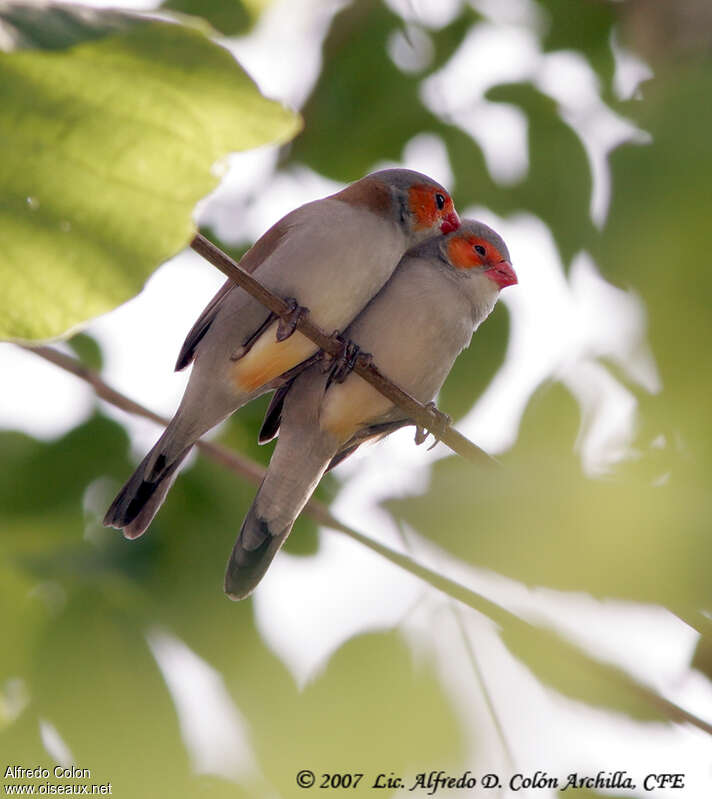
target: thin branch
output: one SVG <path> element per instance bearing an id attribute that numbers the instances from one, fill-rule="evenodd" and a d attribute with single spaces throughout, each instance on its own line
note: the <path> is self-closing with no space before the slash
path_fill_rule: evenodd
<path id="1" fill-rule="evenodd" d="M 439 418 L 433 411 L 396 385 L 363 356 L 359 356 L 354 367 L 354 371 L 405 412 L 419 426 L 430 431 L 457 453 L 470 460 L 496 465 L 496 460 L 448 424 L 441 429 Z M 284 300 L 263 286 L 255 277 L 244 270 L 231 258 L 198 232 L 190 244 L 194 250 L 280 318 L 286 319 L 291 309 Z M 296 329 L 329 355 L 338 356 L 341 352 L 341 346 L 336 340 L 311 321 L 306 313 L 297 321 Z"/>
<path id="2" fill-rule="evenodd" d="M 312 498 L 305 508 L 305 512 L 326 527 L 339 531 L 459 602 L 481 613 L 502 627 L 524 631 L 539 630 L 535 626 L 461 584 L 441 575 L 404 554 L 393 550 L 344 524 L 334 517 L 324 504 Z M 169 421 L 110 387 L 94 372 L 72 357 L 46 346 L 33 347 L 18 345 L 75 375 L 89 384 L 98 396 L 116 407 L 151 420 L 163 426 Z M 601 663 L 575 645 L 567 641 L 590 665 L 592 670 L 638 695 L 665 717 L 672 721 L 691 724 L 712 735 L 712 725 L 663 697 L 620 669 Z M 265 474 L 264 468 L 250 460 L 222 446 L 200 440 L 197 445 L 207 456 L 237 474 L 258 484 Z"/>
<path id="3" fill-rule="evenodd" d="M 496 732 L 501 744 L 510 774 L 515 772 L 515 758 L 494 701 L 488 686 L 481 666 L 479 662 L 463 619 L 463 615 L 459 607 L 450 604 L 467 654 L 474 672 Z"/>

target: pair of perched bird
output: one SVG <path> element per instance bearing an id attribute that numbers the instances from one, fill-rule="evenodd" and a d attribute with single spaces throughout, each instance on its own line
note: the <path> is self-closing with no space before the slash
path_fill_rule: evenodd
<path id="1" fill-rule="evenodd" d="M 493 309 L 500 290 L 517 282 L 505 243 L 484 223 L 459 219 L 447 190 L 430 178 L 412 170 L 390 169 L 373 173 L 335 194 L 297 208 L 269 229 L 244 256 L 240 265 L 276 294 L 309 309 L 312 321 L 326 331 L 337 330 L 369 354 L 384 374 L 423 403 L 435 397 L 459 353 L 468 345 L 474 331 Z M 261 442 L 280 435 L 267 472 L 241 528 L 227 567 L 224 590 L 233 600 L 247 597 L 259 582 L 324 473 L 367 440 L 379 438 L 410 422 L 401 410 L 356 374 L 338 375 L 313 360 L 318 346 L 281 320 L 234 283 L 228 280 L 206 307 L 188 335 L 176 362 L 178 371 L 193 362 L 193 370 L 183 398 L 173 420 L 109 507 L 103 524 L 122 529 L 127 538 L 137 538 L 147 529 L 175 478 L 177 469 L 199 437 L 252 399 L 277 388 L 260 435 Z"/>

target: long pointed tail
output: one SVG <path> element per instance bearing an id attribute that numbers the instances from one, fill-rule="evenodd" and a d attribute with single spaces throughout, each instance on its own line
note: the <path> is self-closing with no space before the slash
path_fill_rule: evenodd
<path id="1" fill-rule="evenodd" d="M 103 520 L 103 525 L 122 529 L 126 538 L 135 539 L 144 533 L 162 504 L 175 478 L 178 467 L 185 458 L 192 447 L 192 443 L 177 445 L 174 426 L 170 424 L 156 444 L 142 461 L 113 501 Z"/>
<path id="2" fill-rule="evenodd" d="M 227 595 L 234 600 L 244 599 L 251 594 L 266 572 L 274 557 L 281 547 L 291 531 L 294 520 L 285 528 L 273 531 L 265 520 L 259 516 L 253 503 L 244 521 L 228 562 L 225 578 L 224 589 Z"/>
<path id="3" fill-rule="evenodd" d="M 333 450 L 315 446 L 306 452 L 301 452 L 295 447 L 287 434 L 279 439 L 268 470 L 244 521 L 228 562 L 225 578 L 224 589 L 230 598 L 236 600 L 245 598 L 253 591 L 264 575 L 273 559 L 287 538 L 297 517 L 313 493 L 333 454 Z"/>

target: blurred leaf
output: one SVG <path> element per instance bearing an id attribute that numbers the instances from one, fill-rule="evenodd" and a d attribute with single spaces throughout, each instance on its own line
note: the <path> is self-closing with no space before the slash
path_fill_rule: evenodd
<path id="1" fill-rule="evenodd" d="M 4 243 L 0 266 L 0 278 L 6 287 L 0 302 L 0 337 L 30 339 L 57 336 L 69 328 L 128 299 L 139 290 L 153 268 L 185 246 L 193 232 L 191 213 L 196 202 L 217 184 L 212 165 L 229 152 L 290 138 L 299 124 L 295 115 L 263 97 L 230 55 L 197 31 L 173 24 L 149 23 L 59 52 L 31 51 L 0 55 L 0 139 L 14 157 L 0 165 L 0 234 Z"/>
<path id="2" fill-rule="evenodd" d="M 3 38 L 3 51 L 26 49 L 62 50 L 83 42 L 97 39 L 126 30 L 142 20 L 138 15 L 116 10 L 100 10 L 84 6 L 53 3 L 11 2 L 2 2 L 0 9 L 0 32 Z"/>
<path id="3" fill-rule="evenodd" d="M 276 784 L 285 796 L 292 796 L 295 774 L 306 765 L 317 774 L 361 771 L 365 775 L 357 789 L 348 792 L 363 795 L 372 793 L 373 782 L 378 773 L 403 775 L 461 763 L 464 754 L 452 708 L 430 667 L 422 662 L 415 666 L 408 648 L 395 632 L 359 636 L 347 642 L 330 660 L 323 674 L 308 686 L 271 735 L 271 763 Z M 395 792 L 384 790 L 385 797 Z"/>
<path id="4" fill-rule="evenodd" d="M 569 698 L 628 715 L 638 720 L 653 721 L 666 720 L 666 716 L 638 693 L 632 686 L 632 682 L 620 669 L 596 660 L 555 632 L 525 623 L 513 623 L 504 626 L 501 635 L 504 642 L 513 655 L 525 664 L 541 682 Z"/>
<path id="5" fill-rule="evenodd" d="M 647 408 L 659 430 L 676 430 L 683 447 L 696 459 L 698 469 L 709 474 L 712 468 L 712 422 L 708 399 L 712 392 L 712 377 L 706 343 L 712 336 L 712 319 L 708 300 L 712 287 L 711 271 L 704 266 L 704 255 L 712 244 L 708 215 L 709 199 L 708 183 L 712 180 L 712 154 L 708 145 L 712 134 L 712 110 L 698 99 L 712 92 L 712 62 L 680 64 L 661 70 L 655 81 L 646 85 L 646 100 L 639 107 L 639 124 L 653 135 L 652 145 L 617 149 L 611 157 L 614 190 L 607 233 L 599 242 L 595 252 L 604 274 L 624 285 L 633 285 L 646 303 L 652 348 L 659 367 L 664 388 L 660 401 Z"/>
<path id="6" fill-rule="evenodd" d="M 439 407 L 455 420 L 465 415 L 488 386 L 495 373 L 502 364 L 507 344 L 509 326 L 507 311 L 500 302 L 484 325 L 476 332 L 468 349 L 460 354 L 441 391 L 438 402 Z"/>
<path id="7" fill-rule="evenodd" d="M 388 35 L 401 27 L 401 20 L 378 0 L 365 0 L 348 6 L 336 16 L 324 46 L 324 59 L 328 64 L 304 110 L 305 129 L 293 144 L 292 157 L 333 178 L 350 181 L 361 178 L 375 162 L 385 159 L 399 159 L 402 148 L 409 138 L 421 131 L 428 116 L 418 98 L 416 78 L 405 78 L 386 53 Z M 356 146 L 345 147 L 346 142 L 353 142 Z M 322 135 L 325 130 L 329 130 L 329 137 Z"/>
<path id="8" fill-rule="evenodd" d="M 540 394 L 527 414 L 516 450 L 502 458 L 503 468 L 475 467 L 453 457 L 437 462 L 427 496 L 389 501 L 386 506 L 420 532 L 472 565 L 489 568 L 530 585 L 544 585 L 564 590 L 587 591 L 597 596 L 614 596 L 684 607 L 710 606 L 710 586 L 707 564 L 712 555 L 708 521 L 712 516 L 712 503 L 705 478 L 693 464 L 669 454 L 666 471 L 651 479 L 644 452 L 616 475 L 603 479 L 585 478 L 570 447 L 574 438 L 569 409 L 574 403 L 561 389 Z"/>
<path id="9" fill-rule="evenodd" d="M 550 52 L 560 50 L 579 50 L 585 55 L 602 80 L 604 95 L 611 85 L 614 69 L 614 60 L 610 42 L 611 36 L 618 19 L 618 12 L 614 4 L 595 0 L 586 0 L 577 4 L 576 13 L 571 13 L 571 6 L 568 0 L 538 0 L 539 5 L 543 7 L 547 13 L 547 29 L 543 41 L 544 49 Z"/>
<path id="10" fill-rule="evenodd" d="M 170 696 L 147 647 L 144 633 L 156 625 L 177 635 L 221 674 L 238 710 L 249 719 L 250 744 L 268 781 L 293 786 L 296 771 L 288 772 L 292 760 L 284 755 L 302 735 L 302 756 L 311 758 L 325 747 L 339 747 L 330 721 L 337 712 L 341 737 L 346 726 L 360 756 L 381 757 L 395 751 L 396 761 L 425 762 L 455 752 L 457 735 L 449 703 L 425 666 L 414 672 L 407 650 L 396 636 L 376 636 L 373 641 L 336 655 L 323 678 L 306 695 L 299 692 L 282 664 L 263 642 L 253 622 L 251 602 L 232 603 L 222 595 L 222 571 L 241 520 L 255 488 L 203 458 L 182 473 L 149 532 L 139 541 L 127 542 L 117 532 L 100 528 L 97 520 L 131 467 L 123 453 L 128 445 L 116 424 L 97 417 L 56 442 L 43 443 L 12 433 L 0 441 L 4 495 L 0 501 L 3 559 L 0 601 L 6 645 L 0 654 L 0 686 L 10 677 L 25 677 L 32 704 L 0 734 L 0 749 L 21 761 L 33 754 L 33 762 L 52 765 L 39 740 L 39 718 L 53 722 L 79 765 L 91 768 L 94 781 L 112 781 L 115 793 L 136 796 L 226 796 L 225 781 L 192 776 Z M 418 705 L 423 718 L 410 736 L 384 725 L 380 738 L 369 733 L 377 708 L 386 708 L 397 727 L 408 708 Z M 136 751 L 151 751 L 151 758 L 137 765 Z M 49 476 L 62 472 L 62 485 L 53 486 Z M 16 489 L 19 494 L 10 507 L 6 500 Z M 41 489 L 36 506 L 29 498 Z M 429 735 L 439 735 L 434 748 Z M 233 785 L 231 795 L 243 795 Z M 348 678 L 351 690 L 342 691 Z"/>
<path id="11" fill-rule="evenodd" d="M 224 35 L 231 36 L 246 32 L 254 20 L 245 4 L 242 0 L 165 0 L 161 6 L 161 10 L 175 11 L 185 14 L 201 17 L 209 22 L 211 26 Z"/>
<path id="12" fill-rule="evenodd" d="M 86 423 L 72 430 L 60 439 L 50 443 L 40 442 L 22 434 L 6 432 L 0 434 L 0 450 L 4 467 L 0 472 L 0 505 L 4 516 L 19 518 L 27 514 L 54 514 L 69 510 L 79 523 L 82 519 L 81 503 L 83 491 L 94 478 L 103 474 L 118 474 L 127 461 L 119 454 L 125 446 L 126 438 L 124 431 L 118 424 L 101 417 L 95 417 Z"/>
<path id="13" fill-rule="evenodd" d="M 53 721 L 72 752 L 76 763 L 91 768 L 92 782 L 111 783 L 116 795 L 148 797 L 183 791 L 190 774 L 170 695 L 146 644 L 139 620 L 120 610 L 94 589 L 74 592 L 61 615 L 45 628 L 40 651 L 34 653 L 31 683 L 35 691 L 35 704 L 43 716 Z M 142 759 L 131 755 L 149 751 L 152 757 Z M 88 723 L 87 711 L 90 707 L 93 719 L 101 722 Z M 119 768 L 120 762 L 131 763 L 130 768 Z M 51 653 L 51 657 L 42 657 L 42 653 Z"/>
<path id="14" fill-rule="evenodd" d="M 692 660 L 691 666 L 699 671 L 703 674 L 710 680 L 712 680 L 712 638 L 707 635 L 701 635 L 696 646 Z"/>
<path id="15" fill-rule="evenodd" d="M 334 179 L 350 181 L 360 178 L 376 164 L 386 159 L 400 160 L 404 145 L 414 136 L 427 131 L 438 132 L 445 126 L 422 105 L 418 91 L 423 75 L 408 75 L 401 72 L 388 55 L 387 46 L 390 35 L 403 28 L 402 20 L 378 0 L 362 0 L 348 6 L 336 16 L 324 46 L 325 67 L 312 95 L 304 108 L 305 129 L 292 146 L 291 157 Z M 458 46 L 474 16 L 469 10 L 444 30 L 429 33 L 435 46 L 433 66 L 442 64 Z"/>
<path id="16" fill-rule="evenodd" d="M 529 169 L 526 178 L 520 183 L 495 190 L 491 200 L 487 194 L 487 205 L 502 213 L 512 213 L 525 208 L 542 218 L 552 231 L 566 264 L 577 251 L 588 246 L 596 234 L 589 215 L 592 179 L 588 162 L 583 144 L 571 127 L 561 119 L 556 102 L 526 84 L 511 84 L 496 86 L 487 93 L 487 98 L 493 101 L 510 103 L 521 109 L 528 119 Z M 482 202 L 481 197 L 473 196 L 471 202 Z M 467 182 L 474 190 L 478 185 Z"/>
<path id="17" fill-rule="evenodd" d="M 96 372 L 101 372 L 103 365 L 103 357 L 100 346 L 96 340 L 87 334 L 80 333 L 70 338 L 67 342 L 84 366 Z"/>

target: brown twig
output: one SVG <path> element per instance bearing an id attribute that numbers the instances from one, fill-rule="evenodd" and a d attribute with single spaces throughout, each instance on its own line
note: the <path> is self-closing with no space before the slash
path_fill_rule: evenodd
<path id="1" fill-rule="evenodd" d="M 461 584 L 419 563 L 409 556 L 391 549 L 339 521 L 321 502 L 311 499 L 304 510 L 324 526 L 341 532 L 452 598 L 481 613 L 502 627 L 522 631 L 536 629 L 533 625 Z M 84 366 L 76 359 L 48 346 L 20 346 L 75 375 L 89 384 L 98 396 L 118 408 L 143 417 L 165 426 L 169 421 L 107 385 L 98 374 Z M 668 700 L 621 670 L 601 663 L 581 650 L 581 656 L 593 670 L 633 692 L 657 709 L 661 715 L 673 721 L 689 723 L 712 735 L 712 725 Z M 237 474 L 257 483 L 261 482 L 265 472 L 263 467 L 225 447 L 200 440 L 197 445 L 205 455 Z"/>
<path id="2" fill-rule="evenodd" d="M 458 454 L 470 460 L 490 464 L 498 463 L 495 459 L 449 425 L 441 426 L 441 422 L 432 409 L 422 404 L 387 378 L 375 365 L 362 357 L 358 357 L 353 371 L 367 381 L 408 415 L 419 427 L 429 430 Z M 263 286 L 255 277 L 244 270 L 230 257 L 198 232 L 190 244 L 194 250 L 279 317 L 286 319 L 291 309 L 287 302 Z M 307 313 L 298 319 L 296 329 L 329 355 L 338 356 L 342 348 L 336 340 L 311 321 Z"/>

